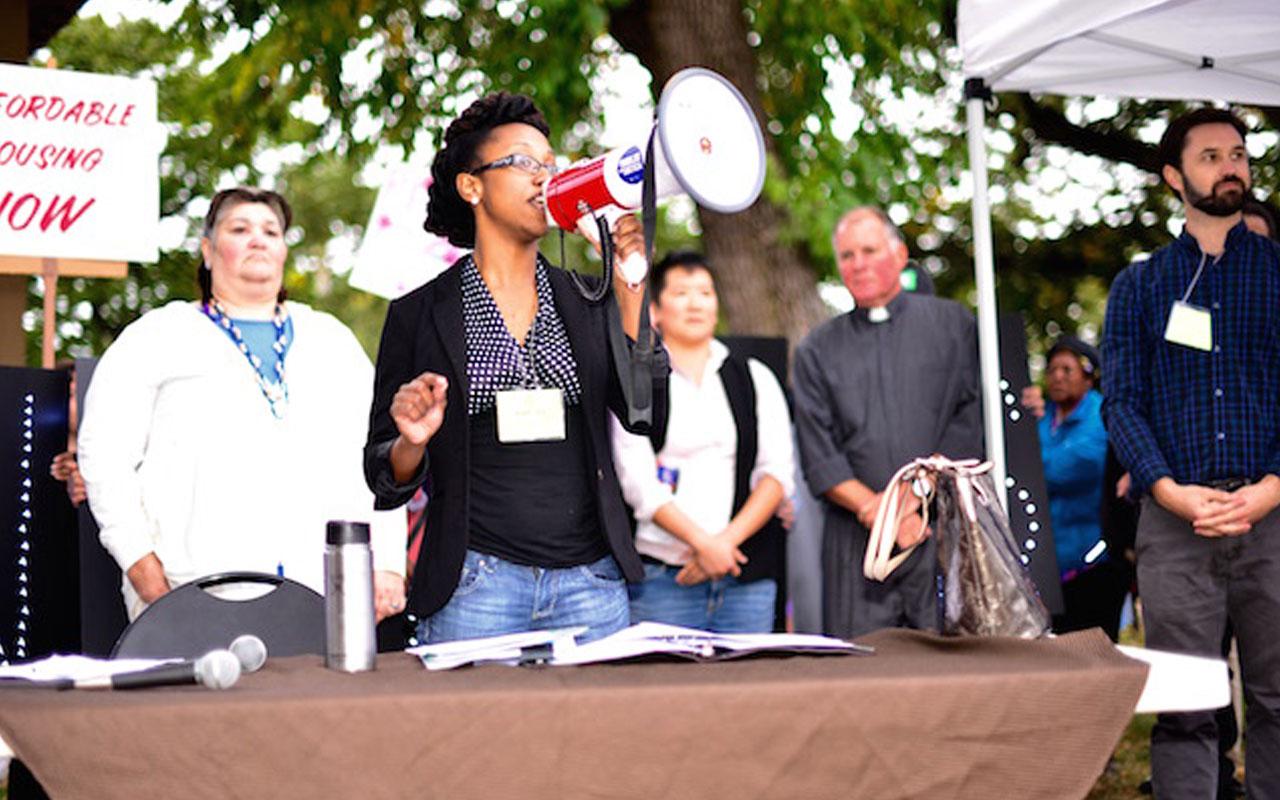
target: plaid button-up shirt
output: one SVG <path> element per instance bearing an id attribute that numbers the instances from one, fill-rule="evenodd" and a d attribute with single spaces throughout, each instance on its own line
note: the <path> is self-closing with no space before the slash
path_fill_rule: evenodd
<path id="1" fill-rule="evenodd" d="M 1146 260 L 1129 265 L 1114 281 L 1107 306 L 1102 347 L 1105 423 L 1112 443 L 1142 491 L 1166 475 L 1182 485 L 1237 477 L 1257 479 L 1268 473 L 1280 474 L 1280 245 L 1248 231 L 1242 221 L 1228 233 L 1223 253 L 1217 258 L 1203 254 L 1196 240 L 1187 232 Z M 1208 351 L 1169 342 L 1164 337 L 1172 306 L 1183 298 L 1211 314 L 1212 342 Z"/>

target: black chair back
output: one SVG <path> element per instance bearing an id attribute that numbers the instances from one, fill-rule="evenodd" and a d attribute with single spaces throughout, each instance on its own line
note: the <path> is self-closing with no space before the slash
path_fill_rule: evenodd
<path id="1" fill-rule="evenodd" d="M 324 602 L 322 596 L 306 586 L 283 577 L 253 572 L 228 572 L 205 577 L 180 586 L 152 604 L 121 634 L 112 651 L 112 658 L 196 658 L 213 649 L 226 648 L 237 636 L 253 633 L 263 641 L 270 656 L 324 654 L 325 645 Z M 208 589 L 231 584 L 258 584 L 271 588 L 266 593 L 251 599 L 227 599 L 210 593 Z"/>

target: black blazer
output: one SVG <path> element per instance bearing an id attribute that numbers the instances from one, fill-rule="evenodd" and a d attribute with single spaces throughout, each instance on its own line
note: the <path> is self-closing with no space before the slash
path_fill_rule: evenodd
<path id="1" fill-rule="evenodd" d="M 469 427 L 466 398 L 468 391 L 460 266 L 455 265 L 427 284 L 391 303 L 381 338 L 376 367 L 374 395 L 364 456 L 365 477 L 380 509 L 402 506 L 430 476 L 426 532 L 409 592 L 408 609 L 424 618 L 445 606 L 457 585 L 469 540 Z M 613 465 L 607 411 L 612 410 L 623 420 L 626 406 L 608 345 L 605 304 L 593 305 L 582 298 L 566 272 L 553 267 L 548 270 L 552 291 L 580 374 L 583 410 L 588 432 L 586 468 L 597 476 L 597 504 L 600 526 L 615 559 L 629 582 L 642 581 L 643 569 L 632 540 L 628 517 Z M 442 426 L 430 440 L 420 473 L 406 485 L 397 485 L 390 469 L 389 450 L 398 433 L 388 411 L 398 387 L 428 370 L 448 378 L 447 407 Z M 666 427 L 668 370 L 664 352 L 653 377 L 653 415 L 656 428 Z M 648 434 L 649 430 L 637 429 L 633 433 Z"/>

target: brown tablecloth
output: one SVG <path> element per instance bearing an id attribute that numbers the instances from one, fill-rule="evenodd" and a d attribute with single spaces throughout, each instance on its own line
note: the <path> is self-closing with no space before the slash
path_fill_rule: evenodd
<path id="1" fill-rule="evenodd" d="M 0 690 L 0 733 L 54 798 L 373 798 L 828 798 L 1081 798 L 1087 793 L 1126 726 L 1145 681 L 1146 666 L 1121 656 L 1098 630 L 1051 640 L 949 639 L 902 630 L 880 632 L 861 640 L 878 648 L 875 656 L 768 658 L 709 664 L 661 663 L 540 668 L 484 667 L 430 674 L 406 654 L 383 655 L 375 672 L 349 676 L 326 670 L 318 657 L 277 658 L 224 693 L 191 687 L 122 692 Z"/>

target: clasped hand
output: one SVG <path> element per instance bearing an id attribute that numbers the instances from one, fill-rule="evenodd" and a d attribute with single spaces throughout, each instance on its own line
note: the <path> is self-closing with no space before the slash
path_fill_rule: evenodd
<path id="1" fill-rule="evenodd" d="M 1195 534 L 1210 538 L 1242 535 L 1249 532 L 1255 524 L 1273 510 L 1280 501 L 1280 478 L 1270 474 L 1262 480 L 1230 492 L 1198 485 L 1181 485 L 1166 477 L 1159 480 L 1152 486 L 1152 495 L 1161 506 L 1191 523 Z"/>
<path id="2" fill-rule="evenodd" d="M 719 579 L 727 574 L 736 577 L 741 575 L 741 565 L 747 563 L 748 559 L 726 534 L 714 536 L 704 534 L 693 548 L 693 558 L 677 574 L 675 579 L 678 585 L 691 586 L 707 580 Z"/>

